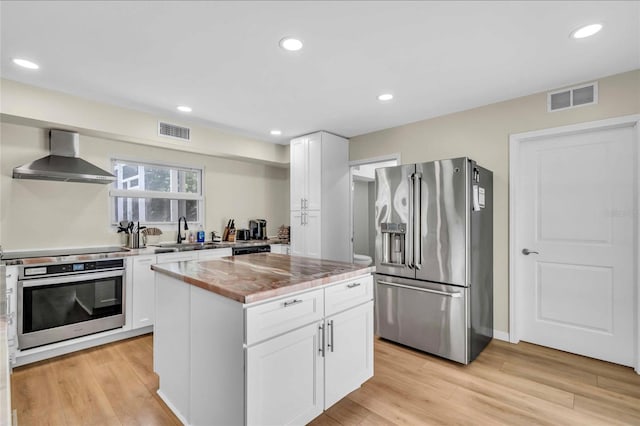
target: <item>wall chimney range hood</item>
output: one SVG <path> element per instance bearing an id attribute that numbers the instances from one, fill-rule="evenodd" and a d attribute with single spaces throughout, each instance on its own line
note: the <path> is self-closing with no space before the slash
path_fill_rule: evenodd
<path id="1" fill-rule="evenodd" d="M 13 169 L 13 178 L 75 182 L 109 184 L 117 178 L 112 174 L 84 160 L 79 157 L 79 134 L 74 132 L 52 129 L 49 132 L 50 155 Z"/>

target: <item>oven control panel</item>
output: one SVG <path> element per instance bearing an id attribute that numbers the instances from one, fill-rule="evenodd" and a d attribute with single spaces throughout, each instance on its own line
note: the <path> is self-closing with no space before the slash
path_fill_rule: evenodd
<path id="1" fill-rule="evenodd" d="M 64 263 L 57 263 L 49 265 L 29 267 L 27 266 L 23 267 L 23 271 L 22 276 L 27 277 L 34 277 L 53 276 L 70 274 L 91 272 L 101 270 L 105 270 L 120 269 L 124 268 L 124 259 L 108 259 L 106 260 L 92 261 L 86 262 Z"/>

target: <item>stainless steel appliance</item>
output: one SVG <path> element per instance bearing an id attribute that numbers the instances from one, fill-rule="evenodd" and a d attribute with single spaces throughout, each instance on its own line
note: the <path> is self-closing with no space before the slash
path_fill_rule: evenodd
<path id="1" fill-rule="evenodd" d="M 258 246 L 235 247 L 232 249 L 232 253 L 234 256 L 239 255 L 251 254 L 256 253 L 260 253 L 271 252 L 270 245 L 260 245 Z"/>
<path id="2" fill-rule="evenodd" d="M 465 157 L 460 158 L 386 168 L 376 169 L 376 323 L 377 333 L 383 338 L 466 364 L 476 358 L 493 337 L 493 202 L 492 172 L 480 166 L 474 161 Z"/>
<path id="3" fill-rule="evenodd" d="M 62 130 L 51 129 L 49 133 L 50 155 L 13 169 L 13 178 L 46 180 L 107 184 L 113 182 L 117 179 L 113 174 L 94 165 L 79 157 L 79 133 Z"/>
<path id="4" fill-rule="evenodd" d="M 120 327 L 125 324 L 125 268 L 124 259 L 102 259 L 93 261 L 63 262 L 35 265 L 23 265 L 19 267 L 18 286 L 18 348 L 22 350 Z"/>
<path id="5" fill-rule="evenodd" d="M 236 232 L 236 241 L 244 241 L 249 240 L 251 239 L 251 235 L 249 229 L 237 229 Z"/>
<path id="6" fill-rule="evenodd" d="M 267 232 L 266 228 L 267 222 L 265 219 L 256 219 L 254 220 L 250 220 L 250 229 L 251 239 L 255 239 L 262 240 L 267 239 Z"/>

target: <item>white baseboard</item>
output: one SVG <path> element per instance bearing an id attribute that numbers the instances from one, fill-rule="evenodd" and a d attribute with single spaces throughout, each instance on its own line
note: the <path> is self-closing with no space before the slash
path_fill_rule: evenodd
<path id="1" fill-rule="evenodd" d="M 510 333 L 499 330 L 494 329 L 493 332 L 493 338 L 499 340 L 503 341 L 510 342 L 509 334 Z"/>
<path id="2" fill-rule="evenodd" d="M 172 412 L 180 421 L 183 425 L 188 426 L 190 426 L 186 419 L 179 410 L 176 409 L 176 408 L 168 399 L 160 389 L 158 389 L 156 393 L 162 400 Z"/>

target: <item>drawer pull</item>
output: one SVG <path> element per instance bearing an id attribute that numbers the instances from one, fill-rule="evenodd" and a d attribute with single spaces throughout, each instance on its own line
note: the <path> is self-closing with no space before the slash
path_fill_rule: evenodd
<path id="1" fill-rule="evenodd" d="M 303 300 L 299 299 L 295 299 L 291 301 L 284 302 L 284 306 L 285 308 L 293 305 L 298 304 L 303 302 Z"/>
<path id="2" fill-rule="evenodd" d="M 348 288 L 353 288 L 357 287 L 361 285 L 362 284 L 358 282 L 356 283 L 352 283 L 347 285 Z"/>

